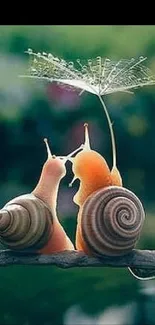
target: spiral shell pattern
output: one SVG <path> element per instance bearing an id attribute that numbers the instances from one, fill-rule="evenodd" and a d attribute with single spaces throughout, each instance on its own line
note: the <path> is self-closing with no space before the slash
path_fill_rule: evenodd
<path id="1" fill-rule="evenodd" d="M 117 186 L 111 186 L 96 191 L 89 196 L 85 202 L 80 212 L 81 220 L 81 231 L 82 237 L 91 253 L 96 256 L 107 255 L 111 256 L 124 255 L 134 248 L 140 234 L 145 218 L 145 213 L 142 204 L 135 194 L 125 188 Z"/>
<path id="2" fill-rule="evenodd" d="M 37 250 L 43 247 L 48 241 L 52 233 L 53 216 L 50 209 L 43 201 L 36 197 L 32 194 L 27 194 L 18 197 L 8 202 L 0 211 L 0 241 L 6 246 L 11 249 L 17 249 L 15 250 L 24 249 L 29 249 Z"/>

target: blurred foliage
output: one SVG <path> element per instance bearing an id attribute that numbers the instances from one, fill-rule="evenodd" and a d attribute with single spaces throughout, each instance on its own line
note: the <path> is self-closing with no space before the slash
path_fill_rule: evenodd
<path id="1" fill-rule="evenodd" d="M 111 145 L 108 127 L 103 110 L 98 100 L 95 96 L 85 93 L 80 97 L 76 91 L 60 90 L 58 86 L 39 81 L 21 78 L 18 76 L 25 73 L 29 57 L 23 52 L 30 48 L 40 52 L 44 51 L 69 60 L 74 60 L 78 58 L 92 58 L 99 55 L 113 59 L 129 58 L 142 55 L 148 57 L 146 63 L 155 75 L 155 26 L 84 26 L 0 26 L 0 122 L 1 152 L 0 202 L 1 206 L 15 196 L 30 192 L 35 186 L 38 180 L 42 166 L 46 158 L 46 150 L 43 141 L 44 136 L 48 138 L 51 149 L 54 154 L 63 155 L 69 153 L 83 142 L 83 123 L 88 121 L 92 147 L 105 157 L 110 167 L 112 162 Z M 88 313 L 95 314 L 102 311 L 108 306 L 127 303 L 125 302 L 137 299 L 139 282 L 131 276 L 127 270 L 105 268 L 97 268 L 62 270 L 52 267 L 21 267 L 14 266 L 0 269 L 0 324 L 35 324 L 53 324 L 58 325 L 62 324 L 65 311 L 74 304 L 78 304 Z M 118 165 L 123 178 L 124 186 L 135 192 L 140 198 L 144 204 L 147 216 L 142 236 L 138 246 L 142 248 L 155 248 L 154 230 L 155 194 L 154 188 L 155 178 L 154 168 L 155 164 L 154 126 L 155 116 L 155 94 L 153 86 L 135 90 L 133 95 L 129 94 L 117 94 L 106 96 L 105 100 L 114 124 L 117 145 Z M 78 180 L 72 189 L 67 188 L 72 176 L 71 167 L 68 162 L 67 176 L 62 180 L 58 204 L 58 212 L 63 225 L 73 240 L 75 236 L 76 218 L 78 209 L 72 202 L 72 198 L 79 185 Z"/>

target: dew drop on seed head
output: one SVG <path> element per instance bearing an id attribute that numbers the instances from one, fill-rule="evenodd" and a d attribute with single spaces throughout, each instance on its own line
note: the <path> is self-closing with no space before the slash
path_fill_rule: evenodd
<path id="1" fill-rule="evenodd" d="M 49 53 L 48 56 L 49 59 L 53 57 L 51 53 Z"/>
<path id="2" fill-rule="evenodd" d="M 74 67 L 74 63 L 73 62 L 69 62 L 68 64 L 68 68 L 72 69 Z"/>
<path id="3" fill-rule="evenodd" d="M 33 52 L 31 48 L 27 48 L 29 49 L 27 50 L 29 54 L 33 53 Z"/>
<path id="4" fill-rule="evenodd" d="M 34 68 L 32 68 L 31 70 L 32 72 L 36 72 L 38 71 Z"/>
<path id="5" fill-rule="evenodd" d="M 61 63 L 64 67 L 68 64 L 67 63 L 66 61 L 62 59 L 61 62 Z"/>
<path id="6" fill-rule="evenodd" d="M 78 59 L 76 60 L 78 64 L 79 64 L 81 68 L 83 67 L 81 63 L 80 59 Z"/>
<path id="7" fill-rule="evenodd" d="M 60 62 L 59 58 L 55 57 L 53 59 L 55 60 L 53 61 Z"/>

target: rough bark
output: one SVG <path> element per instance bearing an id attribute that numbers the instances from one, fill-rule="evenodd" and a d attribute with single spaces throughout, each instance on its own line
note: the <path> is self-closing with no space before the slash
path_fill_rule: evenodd
<path id="1" fill-rule="evenodd" d="M 22 251 L 22 252 L 7 250 L 0 250 L 0 266 L 7 266 L 16 264 L 17 265 L 54 265 L 61 268 L 84 267 L 125 267 L 138 268 L 150 270 L 155 270 L 155 251 L 145 250 L 134 250 L 128 254 L 121 256 L 116 257 L 104 256 L 102 258 L 92 257 L 88 256 L 81 252 L 75 251 L 66 251 L 49 255 L 41 255 L 34 253 Z"/>

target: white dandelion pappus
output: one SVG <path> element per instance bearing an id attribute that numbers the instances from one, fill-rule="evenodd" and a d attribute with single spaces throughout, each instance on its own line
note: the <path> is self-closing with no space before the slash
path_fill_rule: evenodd
<path id="1" fill-rule="evenodd" d="M 81 89 L 81 94 L 85 91 L 97 95 L 104 109 L 107 118 L 111 136 L 113 159 L 113 168 L 116 168 L 116 150 L 114 134 L 110 117 L 102 96 L 117 92 L 128 92 L 136 88 L 155 84 L 155 76 L 152 75 L 150 70 L 142 64 L 146 59 L 146 57 L 140 57 L 137 59 L 133 58 L 129 59 L 122 59 L 118 61 L 112 61 L 107 58 L 98 57 L 94 59 L 88 59 L 84 64 L 78 59 L 75 63 L 66 61 L 53 56 L 52 54 L 42 53 L 34 53 L 30 48 L 27 52 L 30 56 L 30 62 L 28 72 L 28 74 L 23 77 L 27 77 L 43 79 L 52 82 L 56 82 L 61 85 L 68 86 L 72 88 L 76 88 Z"/>

